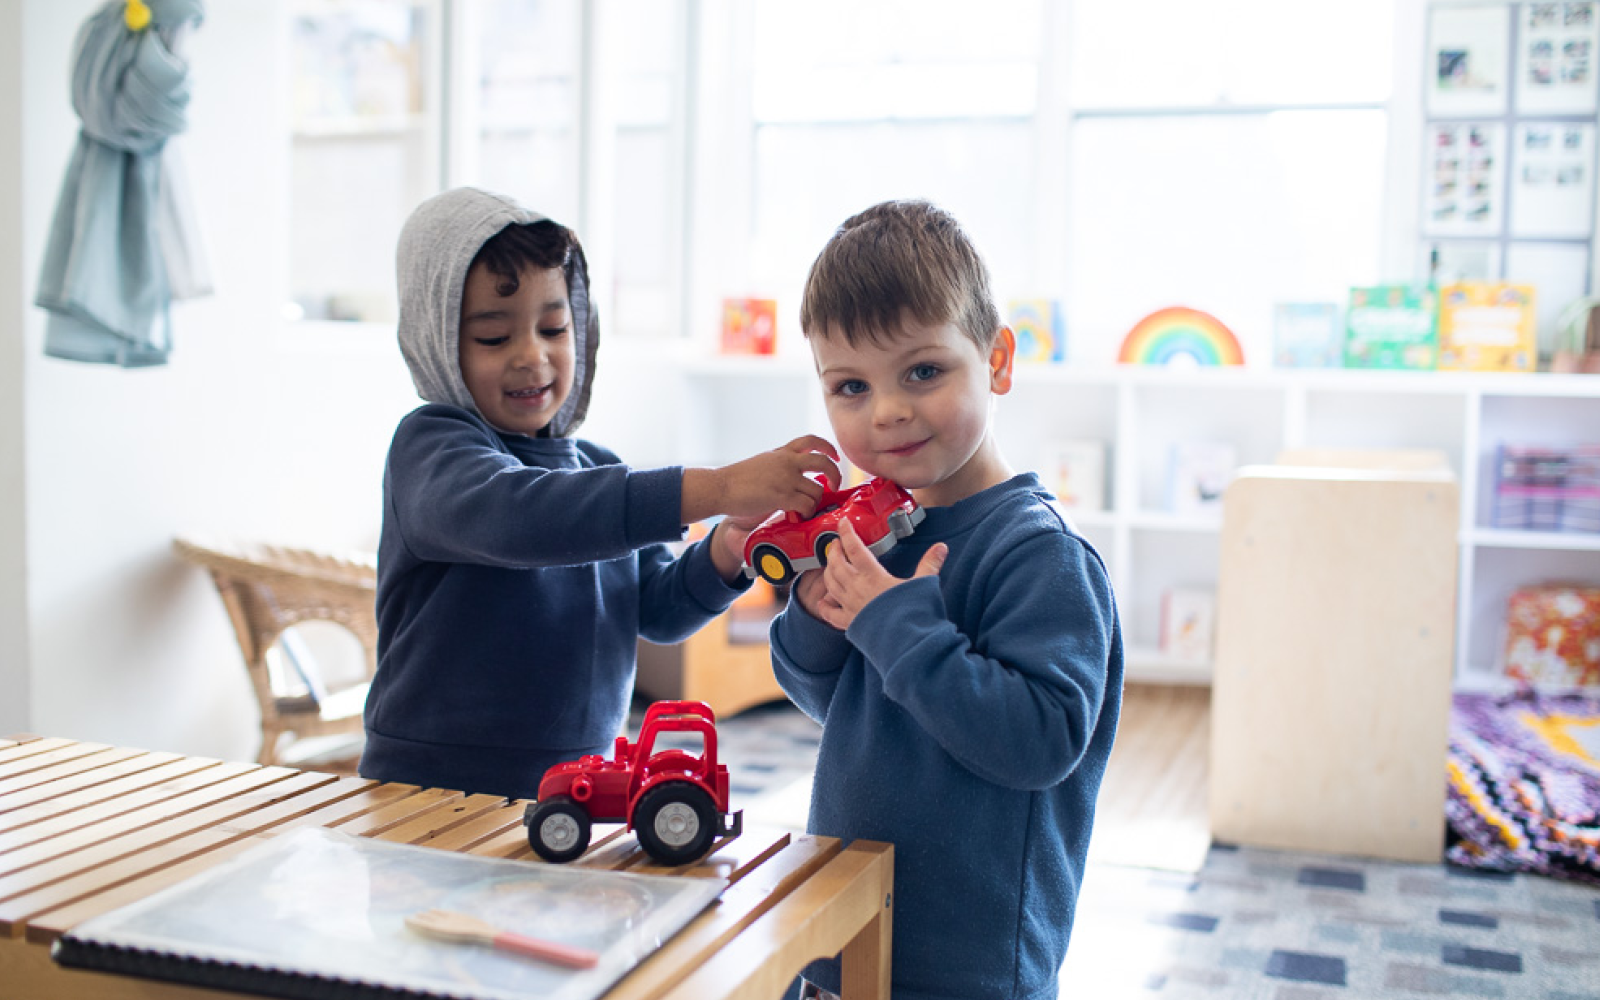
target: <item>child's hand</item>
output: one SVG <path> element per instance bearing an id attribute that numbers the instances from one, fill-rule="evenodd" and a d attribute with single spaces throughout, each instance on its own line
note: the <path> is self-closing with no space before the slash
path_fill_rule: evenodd
<path id="1" fill-rule="evenodd" d="M 823 571 L 807 571 L 799 576 L 793 585 L 795 598 L 806 611 L 816 618 L 830 624 L 839 616 L 841 610 L 837 601 L 832 598 L 827 589 Z"/>
<path id="2" fill-rule="evenodd" d="M 839 481 L 838 454 L 831 443 L 814 435 L 805 435 L 781 447 L 719 469 L 685 469 L 683 481 L 682 518 L 686 525 L 719 513 L 739 518 L 763 519 L 778 509 L 795 511 L 803 516 L 811 516 L 824 488 L 807 473 L 824 475 L 829 488 L 836 488 Z"/>
<path id="3" fill-rule="evenodd" d="M 861 609 L 874 598 L 904 581 L 890 574 L 861 540 L 848 520 L 840 520 L 840 539 L 830 549 L 827 563 L 822 572 L 828 599 L 834 604 L 834 608 L 827 607 L 828 601 L 821 601 L 813 614 L 842 631 L 847 629 Z M 948 553 L 948 546 L 941 542 L 930 547 L 920 560 L 913 574 L 912 579 L 938 574 Z"/>
<path id="4" fill-rule="evenodd" d="M 744 517 L 729 517 L 719 522 L 713 532 L 710 552 L 713 564 L 724 581 L 731 584 L 741 575 L 744 558 L 744 548 L 750 533 L 766 519 L 760 516 Z"/>

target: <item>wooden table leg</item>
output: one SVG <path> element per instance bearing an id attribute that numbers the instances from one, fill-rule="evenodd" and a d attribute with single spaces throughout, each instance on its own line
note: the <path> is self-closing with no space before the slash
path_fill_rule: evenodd
<path id="1" fill-rule="evenodd" d="M 881 909 L 855 936 L 842 951 L 841 985 L 841 1000 L 856 1000 L 863 997 L 872 1000 L 889 1000 L 891 980 L 893 878 L 892 851 L 890 847 L 888 862 L 883 865 L 877 895 L 882 901 Z"/>

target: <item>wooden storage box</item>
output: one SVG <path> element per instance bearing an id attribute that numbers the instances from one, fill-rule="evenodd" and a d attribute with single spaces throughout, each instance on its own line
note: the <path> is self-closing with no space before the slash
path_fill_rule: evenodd
<path id="1" fill-rule="evenodd" d="M 1449 472 L 1276 466 L 1244 468 L 1225 494 L 1219 582 L 1217 651 L 1212 701 L 1210 813 L 1213 837 L 1223 842 L 1430 863 L 1442 858 L 1457 561 L 1458 487 Z"/>

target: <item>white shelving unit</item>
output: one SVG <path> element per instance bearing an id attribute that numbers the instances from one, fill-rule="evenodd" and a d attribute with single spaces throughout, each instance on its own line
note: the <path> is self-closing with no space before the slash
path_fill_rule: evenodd
<path id="1" fill-rule="evenodd" d="M 1074 514 L 1079 527 L 1106 559 L 1121 605 L 1130 680 L 1209 683 L 1211 664 L 1173 660 L 1158 649 L 1161 596 L 1171 587 L 1216 587 L 1221 516 L 1181 516 L 1164 507 L 1169 449 L 1178 442 L 1223 441 L 1233 445 L 1241 465 L 1268 464 L 1288 448 L 1430 448 L 1444 452 L 1459 479 L 1462 495 L 1456 676 L 1463 685 L 1486 679 L 1499 667 L 1505 604 L 1515 587 L 1556 579 L 1600 584 L 1600 536 L 1495 530 L 1489 520 L 1495 450 L 1500 443 L 1564 446 L 1600 441 L 1600 376 L 1330 370 L 1182 369 L 1121 366 L 1098 368 L 1020 367 L 1014 390 L 1000 402 L 997 424 L 1002 446 L 1015 466 L 1035 469 L 1049 441 L 1094 438 L 1108 443 L 1109 509 Z M 674 433 L 680 462 L 718 464 L 736 460 L 804 432 L 829 433 L 821 395 L 807 358 L 690 357 L 673 363 L 683 377 Z"/>

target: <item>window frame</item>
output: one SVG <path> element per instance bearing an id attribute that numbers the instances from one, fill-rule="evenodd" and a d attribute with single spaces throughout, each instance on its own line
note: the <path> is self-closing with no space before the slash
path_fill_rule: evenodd
<path id="1" fill-rule="evenodd" d="M 756 18 L 749 4 L 682 0 L 674 87 L 671 161 L 674 166 L 671 245 L 677 248 L 669 279 L 670 321 L 660 338 L 631 337 L 626 329 L 608 328 L 608 335 L 703 346 L 716 340 L 722 298 L 748 286 L 747 248 L 754 222 L 756 120 L 753 106 L 754 66 L 750 54 Z M 1025 195 L 1037 209 L 1030 239 L 1032 272 L 1015 277 L 1015 285 L 1041 289 L 1065 300 L 1072 292 L 1069 203 L 1074 129 L 1081 120 L 1116 116 L 1259 114 L 1282 110 L 1364 109 L 1386 113 L 1388 141 L 1383 236 L 1377 255 L 1384 274 L 1412 274 L 1420 252 L 1419 207 L 1426 0 L 1395 0 L 1393 7 L 1393 87 L 1388 101 L 1151 109 L 1099 108 L 1074 104 L 1066 61 L 1077 0 L 1043 3 L 1037 103 L 1031 117 L 1035 143 L 1034 188 Z M 615 258 L 615 116 L 608 103 L 609 54 L 604 35 L 610 0 L 581 0 L 581 56 L 577 95 L 579 212 L 572 225 L 582 234 L 593 274 L 610 275 Z M 419 0 L 437 6 L 440 31 L 434 45 L 439 119 L 437 163 L 442 188 L 464 183 L 474 174 L 476 110 L 470 103 L 476 58 L 470 47 L 476 11 L 473 0 Z M 391 329 L 388 323 L 304 320 L 288 324 L 322 336 L 329 330 Z M 602 317 L 616 315 L 610 281 L 602 280 L 593 289 Z M 704 53 L 734 53 L 733 58 L 706 60 Z"/>

